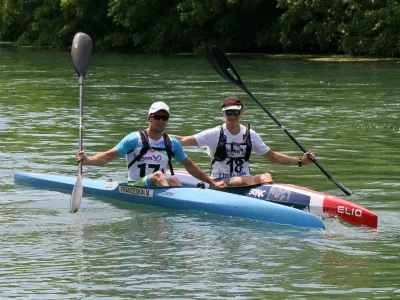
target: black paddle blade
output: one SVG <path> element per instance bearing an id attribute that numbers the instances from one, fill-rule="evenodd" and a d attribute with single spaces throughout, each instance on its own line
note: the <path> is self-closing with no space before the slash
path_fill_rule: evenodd
<path id="1" fill-rule="evenodd" d="M 235 69 L 223 51 L 217 46 L 213 45 L 206 49 L 206 56 L 210 63 L 217 72 L 225 79 L 233 83 L 243 89 L 245 88 L 245 86 Z"/>
<path id="2" fill-rule="evenodd" d="M 72 44 L 71 54 L 73 65 L 75 69 L 79 76 L 85 76 L 88 69 L 89 63 L 91 57 L 93 45 L 92 40 L 87 34 L 80 32 L 75 34 Z"/>

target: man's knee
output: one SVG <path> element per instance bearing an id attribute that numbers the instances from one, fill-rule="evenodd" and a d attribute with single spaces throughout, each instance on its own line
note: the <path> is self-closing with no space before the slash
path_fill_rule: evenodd
<path id="1" fill-rule="evenodd" d="M 176 176 L 171 176 L 173 177 L 169 178 L 169 180 L 168 180 L 170 185 L 173 186 L 182 186 L 182 184 Z"/>
<path id="2" fill-rule="evenodd" d="M 261 183 L 273 182 L 272 181 L 272 177 L 270 173 L 265 173 L 260 176 L 262 177 L 260 177 L 262 182 Z"/>
<path id="3" fill-rule="evenodd" d="M 165 175 L 162 171 L 158 171 L 156 172 L 151 174 L 150 176 L 150 180 L 154 183 L 156 184 L 161 182 L 165 180 Z"/>

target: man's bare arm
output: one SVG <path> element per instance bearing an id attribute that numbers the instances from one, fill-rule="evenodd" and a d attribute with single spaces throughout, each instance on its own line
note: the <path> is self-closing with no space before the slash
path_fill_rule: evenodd
<path id="1" fill-rule="evenodd" d="M 87 156 L 85 152 L 82 151 L 77 153 L 75 159 L 78 163 L 80 161 L 85 165 L 102 165 L 106 164 L 115 159 L 119 158 L 119 156 L 116 150 L 115 149 L 111 149 L 105 152 L 99 153 L 93 156 Z"/>
<path id="2" fill-rule="evenodd" d="M 198 145 L 196 139 L 195 140 L 194 136 L 183 136 L 171 135 L 171 136 L 176 138 L 180 143 L 183 146 L 194 146 L 198 147 Z"/>

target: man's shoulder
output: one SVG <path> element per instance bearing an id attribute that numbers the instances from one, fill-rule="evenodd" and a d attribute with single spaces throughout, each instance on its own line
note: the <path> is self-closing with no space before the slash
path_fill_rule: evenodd
<path id="1" fill-rule="evenodd" d="M 253 134 L 259 135 L 255 130 L 250 128 L 250 133 Z"/>
<path id="2" fill-rule="evenodd" d="M 175 137 L 168 134 L 166 134 L 167 136 L 170 140 L 172 144 L 177 143 L 181 144 L 179 142 Z M 165 141 L 165 138 L 164 139 Z"/>
<path id="3" fill-rule="evenodd" d="M 129 139 L 134 140 L 139 138 L 140 136 L 138 131 L 133 131 L 135 132 L 131 132 L 125 136 L 125 139 Z"/>
<path id="4" fill-rule="evenodd" d="M 214 141 L 218 141 L 218 137 L 220 134 L 221 130 L 219 124 L 218 126 L 204 130 L 200 132 L 195 134 L 194 137 L 199 147 L 205 146 L 214 143 Z"/>

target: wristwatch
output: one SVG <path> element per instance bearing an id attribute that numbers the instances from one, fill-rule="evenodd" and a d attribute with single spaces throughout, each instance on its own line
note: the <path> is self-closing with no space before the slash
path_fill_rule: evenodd
<path id="1" fill-rule="evenodd" d="M 302 167 L 302 160 L 300 157 L 298 160 L 298 166 L 301 167 Z"/>

